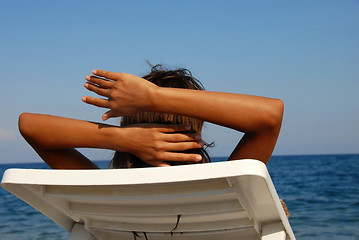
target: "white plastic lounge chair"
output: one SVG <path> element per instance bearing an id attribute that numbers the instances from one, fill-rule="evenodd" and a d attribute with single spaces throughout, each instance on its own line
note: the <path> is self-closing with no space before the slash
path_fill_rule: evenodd
<path id="1" fill-rule="evenodd" d="M 134 169 L 94 170 L 46 170 L 24 169 L 9 169 L 4 174 L 1 185 L 7 190 L 40 211 L 71 234 L 69 240 L 114 240 L 141 240 L 219 240 L 260 239 L 264 240 L 277 239 L 295 239 L 295 238 L 265 165 L 261 161 L 251 160 L 238 160 L 216 163 Z"/>

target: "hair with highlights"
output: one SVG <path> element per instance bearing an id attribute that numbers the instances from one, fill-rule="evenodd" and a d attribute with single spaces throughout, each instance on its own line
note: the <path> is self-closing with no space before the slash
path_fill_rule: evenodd
<path id="1" fill-rule="evenodd" d="M 189 70 L 181 68 L 174 70 L 168 70 L 160 65 L 152 66 L 151 72 L 143 77 L 145 79 L 161 87 L 177 88 L 199 90 L 204 90 L 203 85 L 198 80 L 194 78 Z M 121 126 L 128 126 L 134 124 L 145 123 L 168 124 L 177 124 L 190 125 L 193 133 L 194 132 L 201 134 L 203 124 L 202 120 L 181 115 L 163 113 L 149 112 L 142 112 L 127 116 L 123 116 L 121 122 Z M 111 168 L 130 168 L 149 167 L 151 166 L 132 154 L 125 152 L 116 151 L 110 165 Z M 205 163 L 210 162 L 210 158 L 205 149 L 206 147 L 213 145 L 205 143 L 205 147 L 184 151 L 184 153 L 190 153 L 199 154 L 203 157 L 201 163 Z M 185 162 L 178 162 L 168 161 L 167 164 L 174 165 L 189 164 Z"/>

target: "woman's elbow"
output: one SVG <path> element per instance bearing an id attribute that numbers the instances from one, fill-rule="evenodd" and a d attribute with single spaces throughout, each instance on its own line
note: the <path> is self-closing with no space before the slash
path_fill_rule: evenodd
<path id="1" fill-rule="evenodd" d="M 268 129 L 276 131 L 279 131 L 281 127 L 283 117 L 284 109 L 284 104 L 282 100 L 278 99 L 273 99 L 271 104 L 270 107 L 267 118 L 266 119 L 266 124 L 265 124 L 267 128 Z"/>
<path id="2" fill-rule="evenodd" d="M 32 114 L 30 113 L 21 113 L 18 119 L 18 127 L 21 134 L 25 139 L 29 138 L 31 135 L 31 125 Z"/>

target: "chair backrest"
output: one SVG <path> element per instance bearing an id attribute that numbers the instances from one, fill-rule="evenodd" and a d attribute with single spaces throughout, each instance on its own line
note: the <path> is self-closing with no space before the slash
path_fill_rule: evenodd
<path id="1" fill-rule="evenodd" d="M 5 172 L 1 186 L 20 198 L 47 216 L 63 228 L 70 232 L 75 223 L 81 223 L 89 233 L 99 239 L 147 239 L 163 240 L 167 239 L 192 240 L 202 240 L 262 239 L 266 232 L 281 231 L 287 239 L 295 239 L 294 235 L 287 219 L 265 165 L 261 162 L 254 160 L 236 160 L 236 161 L 157 168 L 101 170 L 54 170 L 10 169 Z M 266 226 L 279 226 L 279 231 Z"/>

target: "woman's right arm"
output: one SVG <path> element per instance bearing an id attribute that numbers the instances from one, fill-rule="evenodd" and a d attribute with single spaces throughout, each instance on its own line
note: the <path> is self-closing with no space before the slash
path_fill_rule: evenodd
<path id="1" fill-rule="evenodd" d="M 104 120 L 113 117 L 132 114 L 139 112 L 153 112 L 177 114 L 196 118 L 231 128 L 244 133 L 244 135 L 230 156 L 229 160 L 250 158 L 260 160 L 265 163 L 267 163 L 274 149 L 281 127 L 284 106 L 282 100 L 251 95 L 183 89 L 159 87 L 142 78 L 130 74 L 122 73 L 117 73 L 100 70 L 94 70 L 92 76 L 87 76 L 88 83 L 84 84 L 86 88 L 108 99 L 89 97 L 83 97 L 83 101 L 89 104 L 110 109 L 110 110 L 103 115 Z"/>
<path id="2" fill-rule="evenodd" d="M 165 126 L 145 125 L 141 125 L 129 127 L 120 127 L 74 119 L 42 114 L 22 113 L 19 118 L 19 129 L 22 135 L 38 154 L 51 168 L 62 169 L 85 169 L 98 168 L 95 164 L 74 148 L 98 148 L 129 152 L 137 156 L 147 163 L 156 166 L 167 166 L 164 160 L 168 161 L 181 159 L 184 161 L 199 161 L 197 154 L 185 154 L 175 152 L 195 148 L 201 147 L 200 137 L 193 134 L 166 134 L 178 131 L 187 131 L 186 126 L 176 125 Z"/>

